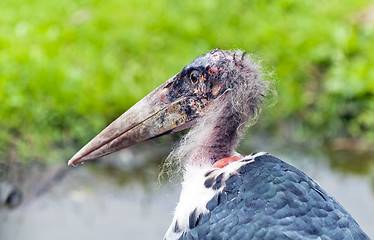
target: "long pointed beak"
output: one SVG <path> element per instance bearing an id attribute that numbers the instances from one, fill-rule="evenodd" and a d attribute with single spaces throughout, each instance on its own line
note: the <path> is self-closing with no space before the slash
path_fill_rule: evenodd
<path id="1" fill-rule="evenodd" d="M 73 165 L 94 159 L 111 153 L 138 143 L 170 132 L 177 131 L 190 127 L 199 113 L 195 111 L 191 111 L 192 99 L 185 97 L 175 100 L 169 100 L 168 95 L 169 91 L 168 86 L 173 83 L 173 78 L 171 78 L 137 103 L 108 126 L 70 159 L 67 165 Z"/>

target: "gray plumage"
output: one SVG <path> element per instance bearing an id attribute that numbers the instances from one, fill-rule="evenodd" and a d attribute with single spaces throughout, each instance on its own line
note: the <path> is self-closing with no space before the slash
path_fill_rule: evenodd
<path id="1" fill-rule="evenodd" d="M 227 179 L 223 191 L 207 203 L 208 214 L 197 216 L 189 231 L 183 234 L 179 239 L 230 239 L 234 240 L 238 239 L 334 239 L 338 240 L 345 239 L 369 239 L 354 219 L 334 198 L 330 196 L 315 182 L 304 173 L 292 166 L 270 155 L 264 155 L 255 158 L 254 162 L 248 163 L 240 168 L 237 173 Z M 218 177 L 210 180 L 209 174 L 206 179 L 213 182 L 207 186 L 212 187 L 221 181 Z"/>

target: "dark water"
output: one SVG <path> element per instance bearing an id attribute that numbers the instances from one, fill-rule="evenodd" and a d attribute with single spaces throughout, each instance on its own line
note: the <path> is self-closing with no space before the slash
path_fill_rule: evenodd
<path id="1" fill-rule="evenodd" d="M 46 167 L 29 177 L 31 182 L 25 189 L 25 203 L 19 207 L 14 209 L 0 208 L 0 239 L 22 240 L 26 239 L 33 240 L 88 239 L 93 240 L 112 239 L 161 239 L 171 222 L 173 209 L 178 201 L 180 188 L 178 178 L 172 182 L 158 180 L 159 161 L 169 150 L 169 146 L 158 143 L 148 143 L 121 152 L 107 159 L 75 168 L 68 168 L 63 164 Z M 255 143 L 246 140 L 239 148 L 246 153 L 246 149 L 253 151 L 268 151 L 302 170 L 314 179 L 343 205 L 353 216 L 370 237 L 374 239 L 374 215 L 373 172 L 374 162 L 372 156 L 363 153 L 342 151 L 329 151 L 300 146 L 296 148 L 288 147 L 283 144 L 257 139 Z M 153 162 L 149 159 L 159 159 Z"/>

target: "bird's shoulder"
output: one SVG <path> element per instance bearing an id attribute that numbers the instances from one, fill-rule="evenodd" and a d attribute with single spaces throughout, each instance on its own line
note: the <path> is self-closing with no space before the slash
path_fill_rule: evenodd
<path id="1" fill-rule="evenodd" d="M 334 198 L 330 196 L 314 181 L 303 172 L 283 161 L 269 154 L 263 153 L 257 153 L 245 157 L 230 167 L 234 168 L 223 173 L 218 170 L 211 170 L 205 174 L 204 186 L 217 192 L 206 205 L 207 213 L 195 213 L 190 221 L 189 231 L 184 232 L 179 239 L 200 239 L 203 235 L 203 239 L 226 239 L 229 235 L 231 239 L 261 239 L 265 238 L 290 239 L 320 236 L 327 236 L 337 240 L 348 236 L 348 239 L 366 239 L 366 236 L 352 217 Z"/>

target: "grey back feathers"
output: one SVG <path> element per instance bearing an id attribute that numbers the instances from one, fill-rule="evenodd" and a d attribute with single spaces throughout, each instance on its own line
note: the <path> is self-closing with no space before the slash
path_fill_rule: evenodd
<path id="1" fill-rule="evenodd" d="M 245 157 L 242 161 L 248 161 L 248 163 L 239 168 L 237 173 L 225 180 L 223 191 L 212 198 L 207 204 L 208 213 L 195 216 L 196 221 L 191 224 L 189 229 L 178 239 L 233 239 L 315 239 L 369 239 L 349 213 L 332 197 L 327 194 L 320 186 L 301 171 L 268 154 L 252 158 Z M 207 183 L 209 188 L 222 181 L 218 176 Z M 212 176 L 206 176 L 208 181 Z"/>

